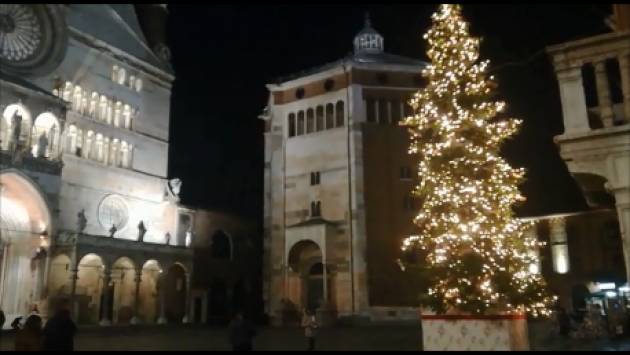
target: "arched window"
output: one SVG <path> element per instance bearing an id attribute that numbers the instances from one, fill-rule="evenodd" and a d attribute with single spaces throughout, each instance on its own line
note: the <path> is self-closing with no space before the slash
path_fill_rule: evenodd
<path id="1" fill-rule="evenodd" d="M 103 121 L 106 121 L 107 119 L 107 98 L 103 95 L 100 96 L 99 105 L 99 113 L 98 118 Z"/>
<path id="2" fill-rule="evenodd" d="M 311 202 L 311 217 L 321 217 L 321 202 L 319 201 L 315 202 Z"/>
<path id="3" fill-rule="evenodd" d="M 297 127 L 297 136 L 303 135 L 304 134 L 305 122 L 304 111 L 300 111 L 298 112 Z"/>
<path id="4" fill-rule="evenodd" d="M 135 89 L 138 93 L 139 92 L 142 90 L 142 84 L 143 84 L 141 79 L 139 78 L 137 78 L 135 84 Z"/>
<path id="5" fill-rule="evenodd" d="M 232 248 L 231 244 L 230 237 L 222 231 L 218 231 L 213 235 L 212 240 L 211 248 L 213 253 L 211 254 L 214 259 L 227 260 L 231 260 L 232 256 Z"/>
<path id="6" fill-rule="evenodd" d="M 96 136 L 95 145 L 95 152 L 94 157 L 96 161 L 102 162 L 103 160 L 104 153 L 103 138 L 102 134 L 98 133 Z"/>
<path id="7" fill-rule="evenodd" d="M 133 89 L 135 86 L 135 81 L 136 79 L 134 75 L 130 75 L 128 85 L 130 89 Z"/>
<path id="8" fill-rule="evenodd" d="M 115 104 L 114 112 L 113 117 L 113 125 L 116 127 L 120 127 L 121 117 L 123 106 L 121 102 L 119 101 L 118 100 Z"/>
<path id="9" fill-rule="evenodd" d="M 317 106 L 316 111 L 316 131 L 318 132 L 324 130 L 324 110 L 323 106 L 319 105 L 321 106 Z"/>
<path id="10" fill-rule="evenodd" d="M 72 100 L 73 90 L 73 84 L 70 82 L 66 82 L 64 86 L 62 97 L 64 101 L 70 102 Z"/>
<path id="11" fill-rule="evenodd" d="M 336 105 L 336 112 L 335 116 L 336 120 L 336 127 L 340 127 L 344 126 L 345 120 L 345 106 L 343 101 L 339 101 Z"/>
<path id="12" fill-rule="evenodd" d="M 109 137 L 104 137 L 103 142 L 103 156 L 101 162 L 105 164 L 108 164 L 109 155 L 110 147 L 110 141 Z"/>
<path id="13" fill-rule="evenodd" d="M 64 150 L 66 153 L 73 154 L 76 150 L 76 146 L 77 130 L 76 126 L 72 125 L 70 125 L 67 130 L 66 132 L 65 145 Z"/>
<path id="14" fill-rule="evenodd" d="M 118 84 L 123 85 L 124 85 L 126 78 L 126 71 L 124 68 L 120 68 L 118 72 L 118 76 L 117 79 Z"/>
<path id="15" fill-rule="evenodd" d="M 17 144 L 22 147 L 28 147 L 28 143 L 31 136 L 31 122 L 32 122 L 30 113 L 22 104 L 11 104 L 5 108 L 2 114 L 2 123 L 0 123 L 0 138 L 2 141 L 2 149 L 7 150 L 13 147 Z M 14 128 L 19 122 L 19 129 Z M 17 143 L 15 136 L 17 133 Z"/>
<path id="16" fill-rule="evenodd" d="M 117 80 L 119 68 L 116 64 L 115 66 L 114 64 L 111 75 L 111 79 L 113 82 L 117 82 Z"/>
<path id="17" fill-rule="evenodd" d="M 128 146 L 127 142 L 123 141 L 121 141 L 119 153 L 119 158 L 117 159 L 118 163 L 117 166 L 120 167 L 126 167 L 128 155 Z"/>
<path id="18" fill-rule="evenodd" d="M 306 132 L 307 134 L 310 133 L 314 132 L 314 113 L 313 109 L 308 109 L 307 112 L 307 117 Z"/>
<path id="19" fill-rule="evenodd" d="M 131 107 L 125 103 L 122 114 L 123 122 L 125 128 L 129 129 L 131 125 Z"/>
<path id="20" fill-rule="evenodd" d="M 38 116 L 35 121 L 32 130 L 33 134 L 31 139 L 32 151 L 33 156 L 48 158 L 57 151 L 58 145 L 59 131 L 60 133 L 59 123 L 57 119 L 52 113 L 47 112 Z M 40 148 L 40 144 L 44 144 L 45 148 Z"/>
<path id="21" fill-rule="evenodd" d="M 75 148 L 74 153 L 77 157 L 81 157 L 83 155 L 82 150 L 83 150 L 84 142 L 83 132 L 81 129 L 77 128 L 76 135 L 75 144 Z"/>
<path id="22" fill-rule="evenodd" d="M 87 95 L 84 95 L 82 99 L 80 110 L 80 113 L 83 115 L 87 115 L 89 107 L 88 99 Z"/>
<path id="23" fill-rule="evenodd" d="M 110 99 L 107 99 L 107 106 L 106 117 L 106 121 L 108 124 L 112 124 L 113 117 L 114 113 L 114 101 Z"/>
<path id="24" fill-rule="evenodd" d="M 118 139 L 113 139 L 110 145 L 109 164 L 109 165 L 116 166 L 118 165 L 118 161 L 119 147 L 120 143 Z"/>
<path id="25" fill-rule="evenodd" d="M 296 118 L 294 113 L 290 113 L 288 117 L 288 137 L 294 137 L 296 134 Z"/>
<path id="26" fill-rule="evenodd" d="M 82 88 L 78 85 L 74 87 L 73 94 L 72 106 L 74 111 L 78 112 L 81 112 L 82 94 Z"/>
<path id="27" fill-rule="evenodd" d="M 94 138 L 94 132 L 90 130 L 90 131 L 87 132 L 85 136 L 85 140 L 83 146 L 83 157 L 89 159 L 92 157 L 93 151 L 92 146 Z"/>
<path id="28" fill-rule="evenodd" d="M 97 112 L 97 106 L 99 98 L 99 97 L 98 93 L 94 92 L 92 92 L 89 105 L 88 114 L 91 118 L 96 118 Z"/>
<path id="29" fill-rule="evenodd" d="M 324 128 L 329 129 L 334 128 L 334 105 L 332 104 L 327 104 L 326 107 L 326 117 L 325 115 L 326 127 Z"/>

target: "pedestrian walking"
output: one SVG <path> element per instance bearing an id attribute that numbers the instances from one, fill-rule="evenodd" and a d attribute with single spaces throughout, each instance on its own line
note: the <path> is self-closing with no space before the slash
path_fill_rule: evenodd
<path id="1" fill-rule="evenodd" d="M 318 326 L 315 316 L 312 312 L 305 310 L 303 313 L 302 324 L 303 329 L 304 327 L 304 333 L 307 340 L 307 351 L 314 351 L 316 342 L 316 334 Z"/>
<path id="2" fill-rule="evenodd" d="M 77 330 L 77 328 L 71 317 L 69 309 L 69 302 L 65 299 L 59 306 L 53 317 L 49 319 L 44 328 L 43 334 L 44 338 L 43 345 L 43 350 L 66 351 L 73 351 L 74 347 L 74 336 Z"/>
<path id="3" fill-rule="evenodd" d="M 22 328 L 17 331 L 15 338 L 15 351 L 40 351 L 42 348 L 42 318 L 38 315 L 30 315 L 27 319 Z"/>
<path id="4" fill-rule="evenodd" d="M 229 330 L 230 342 L 234 351 L 253 351 L 253 339 L 256 335 L 256 331 L 253 323 L 246 319 L 244 317 L 242 313 L 238 312 L 230 323 Z"/>

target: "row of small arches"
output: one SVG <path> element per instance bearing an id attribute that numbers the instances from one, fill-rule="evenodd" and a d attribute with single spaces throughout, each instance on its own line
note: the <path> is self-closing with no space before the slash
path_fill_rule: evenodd
<path id="1" fill-rule="evenodd" d="M 127 79 L 127 72 L 124 68 L 117 66 L 119 65 L 114 65 L 112 69 L 111 80 L 117 84 L 126 86 L 132 90 L 136 90 L 134 91 L 139 92 L 143 89 L 142 88 L 143 83 L 141 79 L 131 74 Z"/>
<path id="2" fill-rule="evenodd" d="M 102 163 L 106 165 L 114 166 L 122 168 L 130 168 L 132 165 L 133 149 L 133 145 L 123 140 L 108 137 L 90 130 L 85 131 L 79 128 L 74 125 L 70 125 L 66 132 L 64 146 L 64 152 L 80 157 Z"/>
<path id="3" fill-rule="evenodd" d="M 306 110 L 302 110 L 297 113 L 290 113 L 288 116 L 288 136 L 293 137 L 345 126 L 345 103 L 339 100 L 336 104 L 330 103 L 318 106 L 314 109 L 310 108 Z"/>
<path id="4" fill-rule="evenodd" d="M 53 94 L 71 103 L 72 110 L 82 115 L 105 122 L 116 127 L 130 129 L 132 128 L 132 121 L 138 115 L 138 110 L 118 100 L 109 98 L 105 95 L 94 92 L 90 93 L 78 85 L 75 85 L 70 82 L 66 82 L 63 88 L 53 90 Z"/>
<path id="5" fill-rule="evenodd" d="M 30 111 L 20 104 L 11 104 L 4 109 L 0 121 L 0 149 L 5 150 L 19 150 L 28 149 L 35 157 L 39 151 L 43 150 L 42 155 L 47 158 L 55 156 L 59 148 L 59 139 L 61 132 L 59 121 L 55 115 L 49 112 L 44 112 L 40 114 L 33 120 Z M 45 138 L 45 143 L 42 150 L 38 148 Z M 19 127 L 14 126 L 19 122 Z"/>

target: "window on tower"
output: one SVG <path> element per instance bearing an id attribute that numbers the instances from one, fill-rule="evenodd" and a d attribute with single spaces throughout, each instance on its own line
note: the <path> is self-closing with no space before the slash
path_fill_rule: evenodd
<path id="1" fill-rule="evenodd" d="M 332 104 L 327 104 L 326 107 L 326 114 L 325 118 L 326 122 L 326 129 L 330 129 L 334 128 L 334 105 Z"/>
<path id="2" fill-rule="evenodd" d="M 338 101 L 336 105 L 336 111 L 335 115 L 336 121 L 336 127 L 340 127 L 344 126 L 345 120 L 345 105 L 343 101 Z"/>
<path id="3" fill-rule="evenodd" d="M 316 111 L 316 131 L 318 132 L 324 130 L 324 110 L 323 106 L 317 106 Z"/>
<path id="4" fill-rule="evenodd" d="M 288 119 L 288 133 L 289 137 L 294 137 L 296 134 L 296 118 L 294 113 L 290 113 Z"/>
<path id="5" fill-rule="evenodd" d="M 309 109 L 307 110 L 306 121 L 306 132 L 307 134 L 312 133 L 315 131 L 315 124 L 314 119 L 315 121 L 314 115 L 314 111 L 313 109 Z"/>
<path id="6" fill-rule="evenodd" d="M 304 128 L 305 122 L 304 111 L 300 111 L 299 113 L 298 111 L 297 124 L 297 136 L 303 135 L 304 133 Z"/>
<path id="7" fill-rule="evenodd" d="M 311 175 L 311 186 L 321 185 L 320 184 L 320 172 L 312 172 Z"/>
<path id="8" fill-rule="evenodd" d="M 319 201 L 315 202 L 311 202 L 311 217 L 321 217 L 321 202 Z"/>

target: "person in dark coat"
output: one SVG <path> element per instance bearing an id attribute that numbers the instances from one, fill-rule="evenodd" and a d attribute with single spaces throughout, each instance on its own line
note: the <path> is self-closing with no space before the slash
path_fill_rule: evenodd
<path id="1" fill-rule="evenodd" d="M 23 327 L 17 331 L 15 339 L 15 351 L 40 351 L 42 348 L 42 318 L 38 315 L 30 315 L 27 319 Z"/>
<path id="2" fill-rule="evenodd" d="M 256 334 L 256 331 L 254 326 L 251 322 L 244 318 L 242 313 L 238 312 L 232 321 L 229 326 L 230 341 L 232 345 L 233 351 L 253 351 L 253 339 Z"/>
<path id="3" fill-rule="evenodd" d="M 74 336 L 77 330 L 77 328 L 74 322 L 71 318 L 68 301 L 63 301 L 58 310 L 53 317 L 49 319 L 44 328 L 43 334 L 44 332 L 43 350 L 64 351 L 73 351 L 74 347 Z"/>

